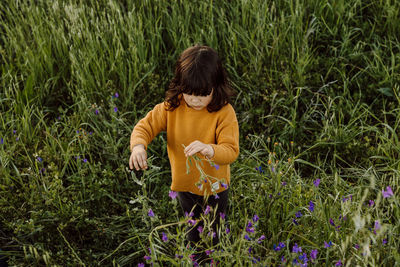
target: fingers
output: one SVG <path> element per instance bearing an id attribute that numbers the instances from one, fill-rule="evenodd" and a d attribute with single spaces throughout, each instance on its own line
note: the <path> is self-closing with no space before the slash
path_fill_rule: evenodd
<path id="1" fill-rule="evenodd" d="M 134 151 L 136 150 L 132 151 L 129 162 L 129 166 L 132 170 L 134 167 L 137 171 L 141 169 L 144 170 L 148 168 L 147 163 L 147 154 L 145 150 L 141 151 Z"/>
<path id="2" fill-rule="evenodd" d="M 186 157 L 191 156 L 199 152 L 203 155 L 206 156 L 210 154 L 208 145 L 196 140 L 187 146 L 184 150 L 185 155 Z"/>

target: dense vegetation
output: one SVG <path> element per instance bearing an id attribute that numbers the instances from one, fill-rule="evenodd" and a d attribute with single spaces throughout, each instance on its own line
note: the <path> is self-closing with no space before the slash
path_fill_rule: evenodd
<path id="1" fill-rule="evenodd" d="M 141 177 L 128 170 L 129 137 L 134 125 L 156 104 L 162 101 L 178 56 L 188 46 L 199 43 L 214 47 L 223 59 L 237 95 L 232 102 L 239 119 L 241 154 L 233 165 L 228 220 L 221 230 L 221 247 L 206 250 L 222 267 L 233 264 L 262 266 L 281 265 L 393 266 L 400 262 L 399 180 L 400 174 L 400 2 L 393 0 L 309 0 L 285 0 L 179 1 L 147 0 L 139 1 L 93 0 L 87 1 L 7 0 L 0 2 L 0 247 L 11 265 L 23 266 L 48 265 L 89 265 L 122 266 L 149 263 L 162 266 L 179 264 L 190 265 L 192 251 L 184 245 L 185 218 L 176 200 L 169 197 L 170 174 L 165 134 L 159 135 L 149 147 L 150 167 Z M 150 208 L 156 216 L 148 216 Z"/>

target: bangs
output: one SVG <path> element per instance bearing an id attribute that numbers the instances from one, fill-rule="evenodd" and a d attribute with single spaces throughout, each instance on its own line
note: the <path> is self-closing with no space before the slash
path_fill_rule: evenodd
<path id="1" fill-rule="evenodd" d="M 186 94 L 198 96 L 205 96 L 210 95 L 214 86 L 208 81 L 202 77 L 187 77 L 187 79 L 183 79 L 182 81 L 181 88 L 181 92 Z M 195 76 L 199 76 L 201 75 L 197 75 Z"/>

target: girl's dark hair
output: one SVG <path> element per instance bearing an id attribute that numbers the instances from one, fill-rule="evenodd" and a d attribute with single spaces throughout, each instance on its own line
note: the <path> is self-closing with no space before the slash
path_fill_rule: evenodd
<path id="1" fill-rule="evenodd" d="M 215 50 L 207 46 L 195 45 L 184 50 L 176 63 L 175 73 L 167 91 L 166 90 L 165 102 L 167 102 L 167 110 L 171 111 L 178 107 L 180 103 L 182 93 L 191 94 L 198 96 L 208 96 L 213 89 L 213 99 L 207 107 L 208 112 L 217 111 L 230 102 L 230 99 L 234 94 L 233 90 L 230 85 L 227 74 L 217 53 Z"/>

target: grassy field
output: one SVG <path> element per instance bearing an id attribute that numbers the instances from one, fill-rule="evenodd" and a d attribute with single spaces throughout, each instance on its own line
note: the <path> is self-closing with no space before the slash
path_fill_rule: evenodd
<path id="1" fill-rule="evenodd" d="M 128 170 L 129 136 L 136 122 L 161 101 L 172 75 L 177 57 L 188 46 L 198 43 L 214 47 L 222 57 L 237 95 L 233 100 L 240 127 L 240 156 L 233 165 L 228 219 L 220 231 L 221 247 L 207 247 L 207 253 L 222 266 L 400 266 L 400 244 L 400 140 L 400 2 L 393 0 L 273 0 L 191 1 L 41 0 L 7 0 L 0 3 L 0 251 L 12 266 L 139 266 L 152 264 L 156 266 L 190 266 L 192 250 L 185 247 L 184 238 L 187 221 L 176 200 L 169 197 L 170 174 L 165 134 L 159 135 L 148 148 L 149 168 L 142 177 Z M 210 239 L 205 226 L 204 239 Z"/>

